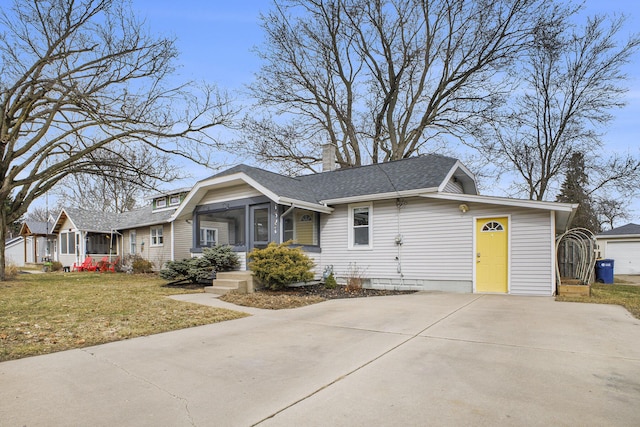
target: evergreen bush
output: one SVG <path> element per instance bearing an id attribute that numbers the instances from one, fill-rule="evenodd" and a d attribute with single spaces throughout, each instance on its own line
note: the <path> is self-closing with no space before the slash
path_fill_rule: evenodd
<path id="1" fill-rule="evenodd" d="M 229 245 L 219 245 L 212 248 L 204 248 L 202 256 L 178 261 L 170 261 L 166 263 L 165 268 L 160 271 L 160 277 L 166 280 L 187 280 L 193 283 L 198 283 L 211 280 L 213 272 L 234 270 L 239 264 L 238 256 Z"/>
<path id="2" fill-rule="evenodd" d="M 250 260 L 249 267 L 253 272 L 255 277 L 267 288 L 273 290 L 281 290 L 286 286 L 298 282 L 306 282 L 313 279 L 313 272 L 314 262 L 299 248 L 294 248 L 290 247 L 291 242 L 286 242 L 279 245 L 272 242 L 265 249 L 255 249 L 249 253 Z"/>
<path id="3" fill-rule="evenodd" d="M 326 278 L 324 284 L 325 288 L 330 289 L 335 289 L 337 286 L 337 282 L 334 276 L 333 272 L 331 272 Z"/>

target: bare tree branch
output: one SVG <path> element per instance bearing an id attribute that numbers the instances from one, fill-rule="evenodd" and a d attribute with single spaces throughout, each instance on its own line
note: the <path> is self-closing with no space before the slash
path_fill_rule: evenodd
<path id="1" fill-rule="evenodd" d="M 166 155 L 177 155 L 205 165 L 210 161 L 211 152 L 220 146 L 206 132 L 213 127 L 227 124 L 235 113 L 227 95 L 210 86 L 202 86 L 197 94 L 192 83 L 176 86 L 167 85 L 177 53 L 173 39 L 153 37 L 146 33 L 144 23 L 138 20 L 129 8 L 129 3 L 123 0 L 16 0 L 11 8 L 3 8 L 0 12 L 0 142 L 0 198 L 10 201 L 2 217 L 3 223 L 11 222 L 25 213 L 32 202 L 47 192 L 68 174 L 100 173 L 100 163 L 106 157 L 91 155 L 98 150 L 120 152 L 111 148 L 145 145 Z M 139 167 L 133 163 L 120 162 L 123 168 Z"/>

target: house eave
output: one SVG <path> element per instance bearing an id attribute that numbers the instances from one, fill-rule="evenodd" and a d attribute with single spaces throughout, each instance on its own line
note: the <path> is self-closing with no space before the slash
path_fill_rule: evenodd
<path id="1" fill-rule="evenodd" d="M 555 224 L 555 232 L 560 233 L 565 232 L 568 228 L 572 220 L 579 205 L 577 204 L 528 200 L 514 199 L 500 197 L 475 195 L 454 193 L 444 193 L 441 192 L 433 194 L 422 194 L 423 197 L 436 199 L 456 201 L 468 203 L 480 203 L 498 205 L 502 206 L 544 210 L 555 212 L 556 219 Z"/>
<path id="2" fill-rule="evenodd" d="M 470 194 L 477 195 L 478 191 L 476 186 L 474 174 L 470 171 L 458 160 L 452 167 L 445 178 L 442 182 L 438 188 L 438 192 L 443 192 L 448 182 L 453 178 L 457 178 L 460 182 L 463 188 L 464 194 Z"/>
<path id="3" fill-rule="evenodd" d="M 630 234 L 610 235 L 604 235 L 600 234 L 595 236 L 598 240 L 619 239 L 636 239 L 640 238 L 640 235 L 636 234 Z"/>
<path id="4" fill-rule="evenodd" d="M 171 217 L 171 221 L 180 218 L 186 210 L 191 213 L 195 208 L 197 202 L 191 202 L 195 199 L 199 201 L 208 191 L 217 187 L 225 187 L 245 183 L 257 190 L 271 200 L 277 203 L 280 197 L 260 184 L 243 172 L 236 173 L 220 177 L 214 177 L 198 182 L 187 195 L 176 211 Z"/>
<path id="5" fill-rule="evenodd" d="M 514 199 L 492 196 L 473 195 L 458 193 L 449 193 L 439 192 L 437 193 L 422 194 L 423 197 L 458 201 L 482 203 L 495 204 L 506 206 L 529 208 L 537 209 L 550 210 L 561 212 L 573 212 L 578 206 L 578 204 L 574 204 L 554 202 Z"/>
<path id="6" fill-rule="evenodd" d="M 328 206 L 312 203 L 284 197 L 281 197 L 275 202 L 281 205 L 292 206 L 304 209 L 328 214 L 333 213 L 334 209 Z"/>
<path id="7" fill-rule="evenodd" d="M 333 205 L 354 203 L 365 202 L 375 200 L 386 200 L 400 198 L 415 197 L 424 195 L 428 193 L 436 192 L 439 189 L 436 187 L 432 187 L 430 188 L 417 189 L 383 193 L 369 194 L 363 195 L 340 198 L 324 200 L 320 202 L 327 205 Z"/>

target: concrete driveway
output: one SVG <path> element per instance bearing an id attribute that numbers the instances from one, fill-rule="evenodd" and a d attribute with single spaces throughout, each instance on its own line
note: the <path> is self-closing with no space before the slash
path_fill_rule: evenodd
<path id="1" fill-rule="evenodd" d="M 0 425 L 5 426 L 296 426 L 445 425 L 640 425 L 640 322 L 619 306 L 554 302 L 553 298 L 431 293 L 334 301 L 292 310 L 272 312 L 255 310 L 253 317 L 83 349 L 0 363 Z M 182 298 L 214 305 L 219 302 L 207 293 Z"/>

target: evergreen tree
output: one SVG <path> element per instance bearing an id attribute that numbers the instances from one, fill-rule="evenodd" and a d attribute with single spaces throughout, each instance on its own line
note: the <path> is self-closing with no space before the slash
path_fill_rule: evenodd
<path id="1" fill-rule="evenodd" d="M 560 192 L 556 199 L 558 202 L 571 203 L 578 203 L 579 205 L 571 225 L 574 228 L 580 227 L 585 228 L 595 233 L 600 232 L 600 225 L 595 211 L 593 207 L 593 202 L 590 195 L 585 188 L 588 186 L 588 177 L 585 171 L 585 162 L 583 153 L 579 152 L 574 152 L 569 159 L 564 181 L 562 184 Z"/>

